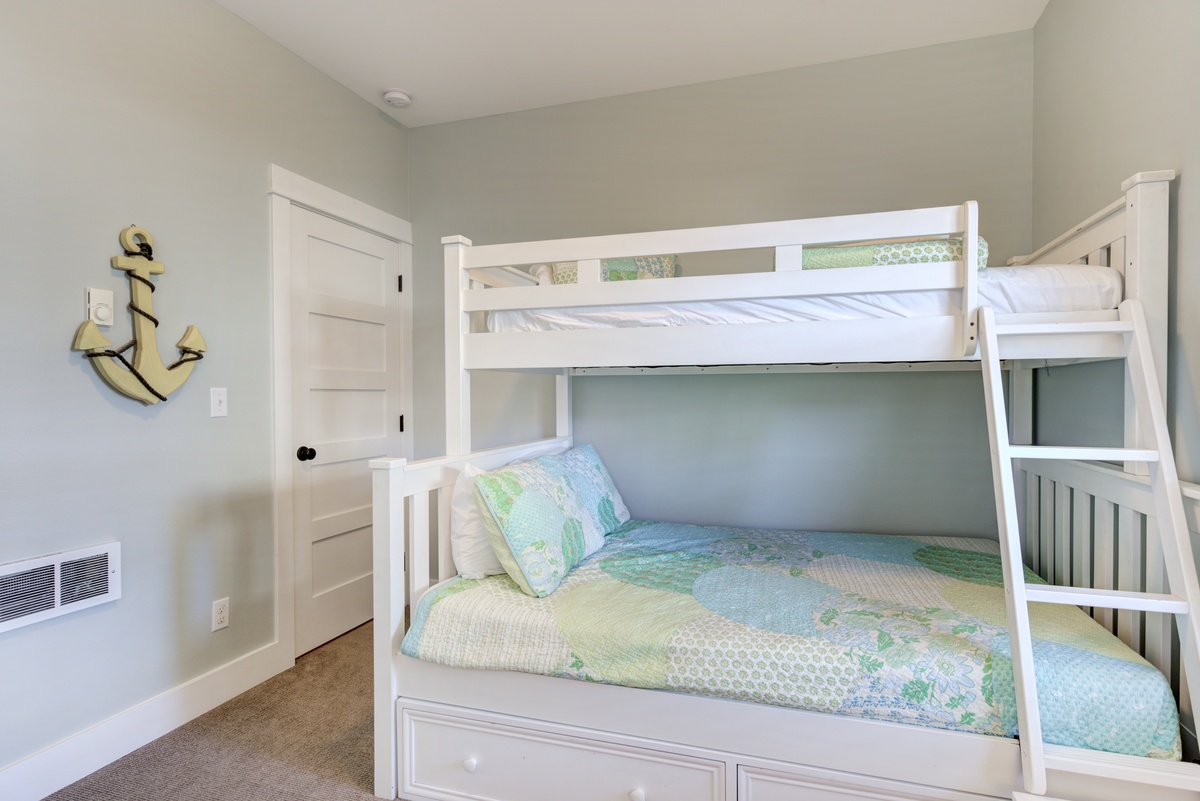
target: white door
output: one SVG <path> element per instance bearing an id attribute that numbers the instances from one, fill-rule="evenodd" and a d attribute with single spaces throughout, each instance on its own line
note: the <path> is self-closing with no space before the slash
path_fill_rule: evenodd
<path id="1" fill-rule="evenodd" d="M 292 311 L 292 354 L 293 490 L 296 655 L 300 655 L 372 618 L 372 486 L 368 459 L 401 453 L 401 359 L 400 246 L 397 242 L 293 205 L 291 209 Z"/>

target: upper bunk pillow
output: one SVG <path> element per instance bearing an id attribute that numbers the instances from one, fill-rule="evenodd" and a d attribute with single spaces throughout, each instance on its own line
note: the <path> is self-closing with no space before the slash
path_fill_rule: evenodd
<path id="1" fill-rule="evenodd" d="M 644 256 L 601 260 L 601 281 L 617 281 L 656 278 L 664 278 L 675 277 L 677 257 L 673 255 L 667 256 Z M 578 283 L 577 261 L 552 263 L 552 280 L 554 284 L 563 284 Z"/>
<path id="2" fill-rule="evenodd" d="M 451 499 L 451 528 L 450 533 L 452 558 L 459 575 L 468 579 L 480 579 L 490 575 L 502 574 L 507 572 L 499 562 L 489 541 L 485 524 L 475 499 L 474 484 L 475 478 L 486 472 L 473 464 L 467 463 L 459 475 L 454 486 Z M 531 454 L 529 458 L 545 455 L 561 453 L 567 449 L 559 447 Z"/>
<path id="3" fill-rule="evenodd" d="M 629 520 L 630 515 L 594 448 L 585 444 L 557 455 L 551 455 L 513 464 L 475 478 L 476 498 L 491 545 L 501 565 L 523 592 L 536 597 L 545 597 L 557 588 L 571 568 L 603 546 L 604 536 Z"/>
<path id="4" fill-rule="evenodd" d="M 907 242 L 877 243 L 844 246 L 804 248 L 801 253 L 803 270 L 935 262 L 959 261 L 963 259 L 962 238 Z M 978 239 L 978 269 L 987 267 L 988 244 L 981 235 Z"/>

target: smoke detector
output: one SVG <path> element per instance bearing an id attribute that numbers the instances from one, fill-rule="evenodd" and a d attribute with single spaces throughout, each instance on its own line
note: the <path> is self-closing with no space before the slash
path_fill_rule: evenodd
<path id="1" fill-rule="evenodd" d="M 412 101 L 411 96 L 405 91 L 400 89 L 392 88 L 384 91 L 383 96 L 386 103 L 391 106 L 397 108 L 404 108 L 410 105 Z"/>

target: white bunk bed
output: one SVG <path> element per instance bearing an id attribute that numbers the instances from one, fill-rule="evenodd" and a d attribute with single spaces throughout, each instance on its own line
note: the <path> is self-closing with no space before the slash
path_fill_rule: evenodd
<path id="1" fill-rule="evenodd" d="M 1200 799 L 1200 766 L 1042 744 L 1033 679 L 1026 601 L 1088 605 L 1094 617 L 1164 673 L 1179 700 L 1186 760 L 1197 754 L 1186 677 L 1200 681 L 1195 671 L 1195 617 L 1182 614 L 1199 598 L 1187 529 L 1200 533 L 1200 486 L 1180 485 L 1174 472 L 1163 414 L 1167 304 L 1168 187 L 1173 171 L 1136 174 L 1123 185 L 1124 196 L 1020 263 L 1109 264 L 1123 275 L 1124 301 L 1118 310 L 998 315 L 978 303 L 976 205 L 715 228 L 476 247 L 461 237 L 445 238 L 447 457 L 423 461 L 374 460 L 376 794 L 384 798 L 525 801 L 543 799 L 822 801 L 1054 797 L 1073 800 Z M 609 369 L 766 370 L 776 365 L 853 364 L 859 369 L 896 369 L 896 362 L 957 368 L 981 360 L 987 399 L 1020 728 L 1019 740 L 906 725 L 738 701 L 509 672 L 448 667 L 400 654 L 409 609 L 434 584 L 455 574 L 449 542 L 451 490 L 466 464 L 489 470 L 571 440 L 571 375 Z M 484 318 L 492 312 L 926 291 L 952 293 L 955 312 L 903 318 L 490 332 Z M 1032 371 L 1048 359 L 1112 359 L 1128 355 L 1126 449 L 1033 448 Z M 551 440 L 480 451 L 471 448 L 471 370 L 549 371 L 556 375 L 557 433 Z M 775 247 L 775 273 L 599 283 L 600 260 L 618 257 Z M 815 244 L 943 236 L 963 237 L 964 261 L 904 267 L 797 270 L 803 248 Z M 535 286 L 528 265 L 578 261 L 579 285 Z M 1024 584 L 1021 561 L 1038 573 L 1062 591 Z M 1010 413 L 999 385 L 1002 365 L 1010 370 Z"/>

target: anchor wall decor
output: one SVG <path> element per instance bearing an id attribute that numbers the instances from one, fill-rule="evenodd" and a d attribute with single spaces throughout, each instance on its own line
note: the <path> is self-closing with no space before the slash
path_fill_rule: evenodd
<path id="1" fill-rule="evenodd" d="M 120 393 L 149 405 L 164 401 L 188 379 L 196 361 L 202 359 L 206 344 L 198 329 L 190 324 L 177 345 L 180 355 L 179 360 L 168 366 L 164 364 L 158 350 L 156 332 L 159 321 L 153 315 L 152 293 L 156 290 L 149 275 L 161 275 L 165 270 L 165 264 L 153 260 L 153 237 L 144 229 L 132 225 L 122 231 L 119 239 L 125 255 L 112 257 L 112 268 L 127 272 L 129 278 L 131 301 L 129 305 L 133 317 L 134 339 L 114 351 L 110 342 L 90 319 L 81 325 L 76 334 L 73 349 L 83 351 L 104 381 Z M 135 349 L 132 363 L 123 355 L 131 346 Z"/>

